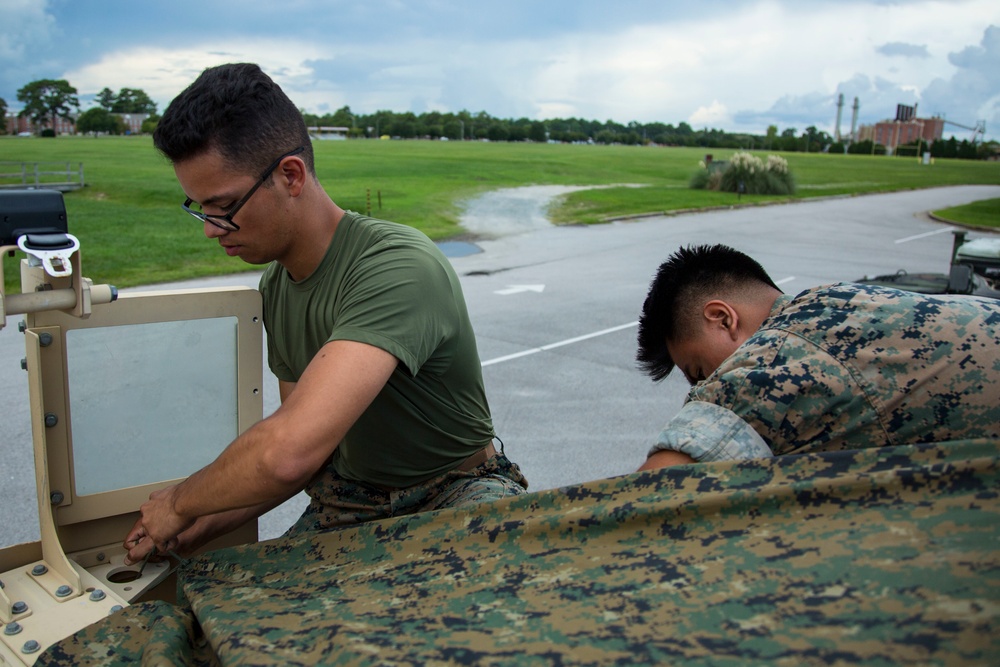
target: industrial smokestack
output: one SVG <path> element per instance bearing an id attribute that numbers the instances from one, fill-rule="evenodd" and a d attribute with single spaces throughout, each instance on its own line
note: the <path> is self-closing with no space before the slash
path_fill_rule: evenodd
<path id="1" fill-rule="evenodd" d="M 840 129 L 841 120 L 842 116 L 842 112 L 844 101 L 844 96 L 842 92 L 838 97 L 837 105 L 837 109 L 835 129 L 835 141 L 839 142 L 841 138 Z"/>
<path id="2" fill-rule="evenodd" d="M 859 108 L 859 101 L 858 97 L 854 97 L 853 108 L 851 127 L 851 141 L 853 142 L 857 140 L 856 132 Z"/>

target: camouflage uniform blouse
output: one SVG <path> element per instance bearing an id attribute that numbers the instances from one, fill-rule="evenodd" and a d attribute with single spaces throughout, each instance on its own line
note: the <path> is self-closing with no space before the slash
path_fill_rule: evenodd
<path id="1" fill-rule="evenodd" d="M 651 452 L 664 449 L 682 451 L 701 461 L 765 457 L 771 455 L 909 444 L 979 437 L 1000 438 L 1000 301 L 963 296 L 931 296 L 872 286 L 837 284 L 779 297 L 761 328 L 704 381 L 693 387 L 681 412 L 664 428 Z"/>

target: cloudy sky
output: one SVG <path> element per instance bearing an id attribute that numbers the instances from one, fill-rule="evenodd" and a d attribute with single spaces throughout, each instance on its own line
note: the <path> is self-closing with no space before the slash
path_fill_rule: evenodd
<path id="1" fill-rule="evenodd" d="M 77 90 L 84 110 L 100 89 L 143 88 L 158 104 L 159 111 L 206 67 L 226 62 L 255 61 L 280 83 L 298 107 L 321 114 L 348 105 L 355 111 L 483 111 L 500 118 L 574 117 L 601 120 L 678 123 L 763 134 L 769 124 L 801 130 L 810 125 L 833 134 L 838 94 L 846 96 L 840 130 L 849 132 L 853 99 L 859 98 L 861 124 L 893 117 L 897 103 L 918 104 L 918 116 L 938 115 L 965 126 L 985 120 L 988 138 L 1000 138 L 1000 3 L 995 0 L 495 0 L 288 0 L 256 3 L 245 0 L 0 0 L 0 97 L 18 111 L 17 90 L 34 79 L 67 79 Z M 971 131 L 947 124 L 945 136 L 971 137 Z"/>

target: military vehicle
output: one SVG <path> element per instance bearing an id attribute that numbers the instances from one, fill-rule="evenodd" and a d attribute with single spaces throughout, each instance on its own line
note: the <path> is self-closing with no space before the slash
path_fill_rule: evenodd
<path id="1" fill-rule="evenodd" d="M 18 327 L 25 337 L 26 355 L 21 364 L 28 375 L 41 541 L 0 550 L 0 622 L 6 629 L 0 637 L 0 664 L 29 664 L 47 646 L 145 595 L 174 597 L 168 561 L 150 562 L 145 568 L 125 566 L 121 540 L 138 516 L 137 510 L 151 492 L 183 478 L 215 458 L 219 452 L 205 451 L 197 434 L 225 443 L 262 417 L 260 294 L 250 289 L 137 293 L 120 299 L 113 285 L 95 285 L 81 274 L 80 241 L 69 232 L 62 194 L 56 190 L 0 190 L 0 260 L 21 250 L 21 294 L 6 294 L 0 282 L 0 330 L 10 315 L 25 315 Z M 228 544 L 257 540 L 255 525 L 226 540 Z"/>
<path id="2" fill-rule="evenodd" d="M 426 512 L 325 532 L 258 542 L 253 525 L 194 557 L 126 567 L 121 543 L 148 494 L 188 475 L 218 455 L 203 443 L 226 442 L 261 418 L 262 334 L 259 293 L 247 288 L 122 294 L 81 277 L 80 242 L 68 233 L 61 194 L 0 192 L 0 258 L 20 248 L 22 294 L 0 294 L 0 329 L 9 315 L 22 314 L 42 540 L 0 550 L 0 665 L 213 664 L 650 664 L 735 662 L 741 664 L 996 664 L 1000 658 L 999 442 L 981 440 L 779 457 L 765 460 L 681 466 L 583 483 L 470 507 Z"/>
<path id="3" fill-rule="evenodd" d="M 858 282 L 885 286 L 926 294 L 960 294 L 996 298 L 1000 299 L 1000 239 L 986 237 L 967 241 L 968 231 L 954 231 L 951 261 L 948 273 L 921 272 L 913 273 L 901 269 L 895 273 L 862 278 Z"/>

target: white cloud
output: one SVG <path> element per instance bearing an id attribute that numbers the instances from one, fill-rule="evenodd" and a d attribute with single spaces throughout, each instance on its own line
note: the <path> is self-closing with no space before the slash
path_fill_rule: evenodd
<path id="1" fill-rule="evenodd" d="M 307 80 L 312 71 L 302 65 L 303 50 L 300 45 L 278 40 L 257 41 L 253 47 L 238 43 L 217 43 L 210 52 L 202 49 L 173 49 L 145 47 L 106 53 L 97 61 L 66 72 L 65 76 L 77 89 L 82 97 L 90 97 L 106 87 L 116 91 L 124 87 L 141 88 L 157 103 L 160 111 L 206 68 L 230 62 L 258 62 L 280 85 L 294 88 Z"/>
<path id="2" fill-rule="evenodd" d="M 60 46 L 53 39 L 47 51 L 39 45 L 58 29 L 72 37 L 64 67 L 49 66 L 44 78 L 68 78 L 85 100 L 102 88 L 142 87 L 162 108 L 207 66 L 235 60 L 256 61 L 283 86 L 298 106 L 322 113 L 348 104 L 355 112 L 450 110 L 486 111 L 494 116 L 544 118 L 573 116 L 597 120 L 687 122 L 737 131 L 763 132 L 769 124 L 819 127 L 832 132 L 837 93 L 859 97 L 863 116 L 889 117 L 898 103 L 920 102 L 921 110 L 960 114 L 948 101 L 948 92 L 966 109 L 991 111 L 1000 83 L 985 74 L 994 50 L 982 40 L 989 24 L 1000 25 L 1000 5 L 993 0 L 916 0 L 900 3 L 847 0 L 805 3 L 776 0 L 688 5 L 630 2 L 631 23 L 620 10 L 589 0 L 539 8 L 547 20 L 534 20 L 526 2 L 478 7 L 474 18 L 444 2 L 400 4 L 400 13 L 385 12 L 385 3 L 355 6 L 334 14 L 302 0 L 279 11 L 250 7 L 240 20 L 210 30 L 158 16 L 154 31 L 139 35 L 129 31 L 108 34 L 109 51 L 80 52 L 88 31 L 77 27 L 67 9 L 77 5 L 61 5 L 60 25 L 54 27 L 42 4 L 28 0 L 0 0 L 0 7 L 16 7 L 34 41 L 14 42 L 4 23 L 8 51 L 22 50 L 40 64 Z M 204 26 L 217 26 L 216 5 L 205 9 Z M 13 86 L 0 76 L 0 97 Z M 0 71 L 11 71 L 6 60 L 0 55 Z M 268 38 L 250 32 L 268 28 Z"/>
<path id="3" fill-rule="evenodd" d="M 695 128 L 710 127 L 719 127 L 731 125 L 732 118 L 725 106 L 716 100 L 713 100 L 712 104 L 708 106 L 699 107 L 688 119 L 689 124 Z"/>
<path id="4" fill-rule="evenodd" d="M 3 20 L 0 24 L 0 62 L 22 62 L 31 48 L 49 43 L 55 24 L 53 17 L 46 10 L 46 3 L 35 0 L 0 0 L 0 16 Z"/>

